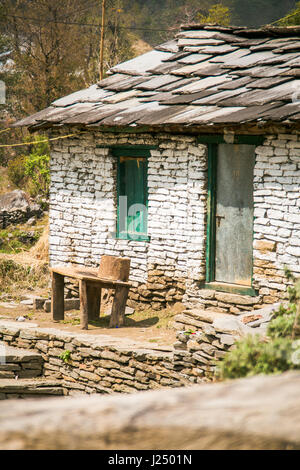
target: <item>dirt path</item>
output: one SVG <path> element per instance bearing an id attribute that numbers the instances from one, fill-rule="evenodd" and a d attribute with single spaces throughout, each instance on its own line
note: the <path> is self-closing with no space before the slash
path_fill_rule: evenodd
<path id="1" fill-rule="evenodd" d="M 156 312 L 140 312 L 130 316 L 126 316 L 124 327 L 112 329 L 108 328 L 109 320 L 110 316 L 101 314 L 100 321 L 89 325 L 89 330 L 81 330 L 79 323 L 79 311 L 65 312 L 65 323 L 52 321 L 51 313 L 47 313 L 43 311 L 35 311 L 30 307 L 23 305 L 10 303 L 6 303 L 0 300 L 0 318 L 7 318 L 15 320 L 21 316 L 27 317 L 26 321 L 29 321 L 36 324 L 40 327 L 60 329 L 61 330 L 95 335 L 100 334 L 111 335 L 115 337 L 125 337 L 133 340 L 148 341 L 158 345 L 172 345 L 176 339 L 176 332 L 171 326 L 161 326 L 165 321 L 171 323 L 173 312 L 168 311 Z"/>

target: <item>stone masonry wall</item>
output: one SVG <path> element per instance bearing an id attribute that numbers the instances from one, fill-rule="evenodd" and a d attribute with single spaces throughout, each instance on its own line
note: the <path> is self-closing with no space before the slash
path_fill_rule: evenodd
<path id="1" fill-rule="evenodd" d="M 9 346 L 26 349 L 40 353 L 44 361 L 42 376 L 61 384 L 66 395 L 73 395 L 79 393 L 97 393 L 108 394 L 116 392 L 132 393 L 141 390 L 155 389 L 165 387 L 178 387 L 195 383 L 200 383 L 202 379 L 194 373 L 189 375 L 180 372 L 180 367 L 174 366 L 172 348 L 164 347 L 156 348 L 149 343 L 139 343 L 116 337 L 97 335 L 76 334 L 59 330 L 33 327 L 29 325 L 20 325 L 16 322 L 10 322 L 2 320 L 0 324 L 0 342 Z"/>
<path id="2" fill-rule="evenodd" d="M 294 134 L 281 134 L 268 137 L 264 144 L 256 149 L 256 163 L 254 175 L 254 202 L 255 206 L 254 235 L 254 285 L 258 290 L 265 304 L 271 304 L 283 297 L 286 286 L 283 267 L 287 266 L 298 278 L 300 274 L 300 135 Z"/>
<path id="3" fill-rule="evenodd" d="M 236 314 L 276 302 L 285 296 L 286 282 L 284 275 L 284 265 L 288 266 L 298 276 L 300 272 L 300 225 L 299 206 L 300 136 L 295 133 L 288 134 L 268 135 L 263 145 L 256 148 L 256 161 L 254 173 L 254 238 L 253 251 L 254 261 L 253 286 L 258 294 L 254 297 L 237 295 L 204 289 L 205 269 L 207 176 L 207 146 L 196 144 L 196 137 L 161 134 L 119 134 L 92 132 L 81 132 L 76 136 L 58 141 L 53 145 L 51 165 L 50 238 L 50 265 L 73 263 L 88 266 L 97 266 L 102 254 L 130 256 L 132 265 L 130 277 L 133 282 L 128 305 L 140 308 L 160 309 L 181 300 L 188 306 L 199 306 L 211 310 Z M 149 197 L 148 226 L 149 242 L 118 240 L 111 235 L 116 231 L 116 162 L 108 147 L 113 145 L 155 145 L 148 162 L 148 189 Z M 64 128 L 61 133 L 70 132 Z"/>
<path id="4" fill-rule="evenodd" d="M 33 352 L 40 353 L 44 362 L 26 369 L 28 375 L 23 375 L 14 367 L 3 375 L 4 378 L 13 378 L 16 374 L 20 377 L 32 377 L 32 368 L 37 367 L 36 374 L 55 382 L 55 390 L 62 388 L 65 396 L 80 393 L 97 393 L 108 394 L 117 392 L 132 393 L 137 391 L 169 387 L 179 387 L 214 380 L 218 360 L 222 358 L 227 351 L 235 347 L 235 342 L 244 336 L 250 334 L 265 335 L 268 323 L 279 304 L 275 304 L 253 312 L 244 313 L 238 316 L 198 309 L 189 309 L 175 316 L 173 327 L 177 330 L 177 340 L 173 347 L 163 346 L 154 346 L 149 343 L 131 341 L 125 338 L 102 335 L 94 335 L 80 334 L 48 328 L 40 328 L 36 325 L 26 324 L 4 320 L 0 320 L 0 343 L 13 347 L 31 351 L 32 360 L 36 358 Z M 7 354 L 13 355 L 12 348 L 7 348 Z M 8 363 L 1 367 L 7 371 Z M 48 383 L 43 385 L 50 387 Z"/>
<path id="5" fill-rule="evenodd" d="M 25 354 L 20 350 L 12 348 L 6 348 L 5 360 L 5 364 L 2 364 L 2 351 L 0 348 L 0 379 L 12 379 L 16 377 L 21 378 L 31 378 L 40 376 L 42 373 L 42 359 L 40 355 L 29 352 Z"/>
<path id="6" fill-rule="evenodd" d="M 174 364 L 182 374 L 193 375 L 193 373 L 201 376 L 203 381 L 208 380 L 212 380 L 216 375 L 216 369 L 218 360 L 222 358 L 226 352 L 234 348 L 236 341 L 249 334 L 265 336 L 268 323 L 271 319 L 275 310 L 281 305 L 279 303 L 251 312 L 247 312 L 234 317 L 233 315 L 226 313 L 212 312 L 207 310 L 193 309 L 187 310 L 175 316 L 174 327 L 177 331 L 177 340 L 174 345 Z"/>
<path id="7" fill-rule="evenodd" d="M 206 146 L 196 146 L 193 137 L 173 137 L 161 135 L 155 139 L 151 136 L 137 135 L 139 136 L 126 135 L 82 133 L 78 138 L 57 141 L 52 150 L 51 169 L 50 216 L 50 265 L 73 263 L 88 266 L 98 265 L 102 254 L 126 256 L 131 257 L 131 273 L 130 278 L 135 288 L 130 291 L 131 301 L 139 303 L 139 307 L 149 307 L 149 301 L 154 309 L 164 307 L 169 302 L 181 301 L 184 293 L 186 279 L 203 279 L 205 275 L 205 239 L 204 235 L 206 190 Z M 111 235 L 116 231 L 116 160 L 105 146 L 116 145 L 157 145 L 157 150 L 152 150 L 148 163 L 148 231 L 150 242 L 118 240 Z M 102 144 L 104 148 L 95 148 Z"/>

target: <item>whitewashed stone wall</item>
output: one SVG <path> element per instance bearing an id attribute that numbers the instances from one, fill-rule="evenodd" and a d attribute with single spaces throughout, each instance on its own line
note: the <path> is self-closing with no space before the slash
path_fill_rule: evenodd
<path id="1" fill-rule="evenodd" d="M 268 137 L 264 144 L 256 149 L 256 160 L 254 184 L 255 191 L 254 204 L 255 202 L 254 243 L 254 280 L 265 303 L 273 303 L 276 299 L 276 293 L 285 291 L 283 266 L 287 265 L 296 276 L 300 276 L 300 135 L 294 134 L 281 134 Z"/>
<path id="2" fill-rule="evenodd" d="M 284 265 L 288 265 L 296 275 L 300 273 L 300 223 L 299 208 L 300 138 L 296 133 L 290 134 L 267 136 L 264 144 L 256 149 L 256 162 L 254 175 L 254 202 L 255 206 L 254 235 L 254 286 L 258 291 L 258 297 L 240 296 L 201 289 L 205 277 L 206 209 L 207 191 L 207 155 L 206 146 L 196 144 L 196 139 L 191 136 L 156 135 L 95 133 L 91 131 L 56 142 L 52 149 L 51 171 L 50 240 L 50 265 L 74 263 L 87 266 L 97 266 L 103 253 L 131 257 L 131 278 L 135 287 L 130 294 L 132 302 L 138 302 L 140 307 L 151 304 L 154 309 L 166 306 L 168 302 L 183 301 L 188 304 L 199 304 L 206 308 L 224 312 L 236 313 L 276 301 L 285 295 Z M 155 145 L 148 162 L 148 190 L 149 196 L 148 231 L 150 242 L 116 240 L 112 235 L 116 230 L 116 159 L 110 154 L 109 145 Z"/>
<path id="3" fill-rule="evenodd" d="M 85 133 L 76 138 L 72 138 L 56 142 L 52 150 L 51 166 L 50 217 L 50 259 L 51 265 L 74 263 L 89 266 L 98 265 L 102 254 L 127 256 L 131 258 L 131 279 L 138 290 L 131 292 L 131 299 L 158 308 L 170 301 L 181 301 L 184 293 L 186 279 L 203 279 L 205 275 L 205 226 L 206 194 L 206 147 L 196 145 L 193 137 L 172 137 L 165 135 L 160 135 L 155 138 L 145 135 L 123 135 L 117 138 L 115 134 Z M 152 151 L 148 162 L 148 232 L 150 242 L 118 240 L 111 235 L 116 231 L 117 210 L 116 205 L 116 160 L 107 147 L 115 145 L 154 145 L 158 148 Z M 102 144 L 104 148 L 95 148 Z"/>

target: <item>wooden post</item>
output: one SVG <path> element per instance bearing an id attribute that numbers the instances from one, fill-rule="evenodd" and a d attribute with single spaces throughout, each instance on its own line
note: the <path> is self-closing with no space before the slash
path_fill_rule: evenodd
<path id="1" fill-rule="evenodd" d="M 80 290 L 80 297 L 81 321 L 81 328 L 87 330 L 88 328 L 88 298 L 87 285 L 86 281 L 82 280 L 81 279 L 79 284 Z"/>
<path id="2" fill-rule="evenodd" d="M 126 305 L 129 289 L 129 287 L 125 286 L 116 286 L 114 299 L 112 309 L 110 322 L 109 327 L 112 328 L 119 326 L 122 326 L 124 323 L 125 311 Z"/>
<path id="3" fill-rule="evenodd" d="M 104 47 L 105 27 L 105 6 L 106 0 L 102 0 L 102 11 L 101 30 L 100 50 L 99 70 L 101 72 L 99 73 L 101 81 L 103 78 L 103 61 Z"/>
<path id="4" fill-rule="evenodd" d="M 53 321 L 59 321 L 64 320 L 64 276 L 58 273 L 52 272 L 52 284 L 51 307 L 51 312 Z"/>
<path id="5" fill-rule="evenodd" d="M 88 319 L 93 321 L 98 320 L 100 315 L 101 295 L 101 289 L 99 286 L 92 284 L 87 284 L 87 291 L 88 313 Z"/>

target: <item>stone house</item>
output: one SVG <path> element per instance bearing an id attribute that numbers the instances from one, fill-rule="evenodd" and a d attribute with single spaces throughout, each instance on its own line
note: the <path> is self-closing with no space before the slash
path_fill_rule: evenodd
<path id="1" fill-rule="evenodd" d="M 280 28 L 268 27 L 258 30 L 210 25 L 188 25 L 172 40 L 143 55 L 114 67 L 104 80 L 86 89 L 57 100 L 48 108 L 17 123 L 34 131 L 47 131 L 52 139 L 50 214 L 50 261 L 52 266 L 72 263 L 88 266 L 98 266 L 102 254 L 126 256 L 131 258 L 131 279 L 134 286 L 130 294 L 130 302 L 140 307 L 157 309 L 179 301 L 189 305 L 198 305 L 215 311 L 236 313 L 276 302 L 284 296 L 286 290 L 285 265 L 298 277 L 300 272 L 300 218 L 299 214 L 300 136 L 299 126 L 300 110 L 300 27 Z"/>

